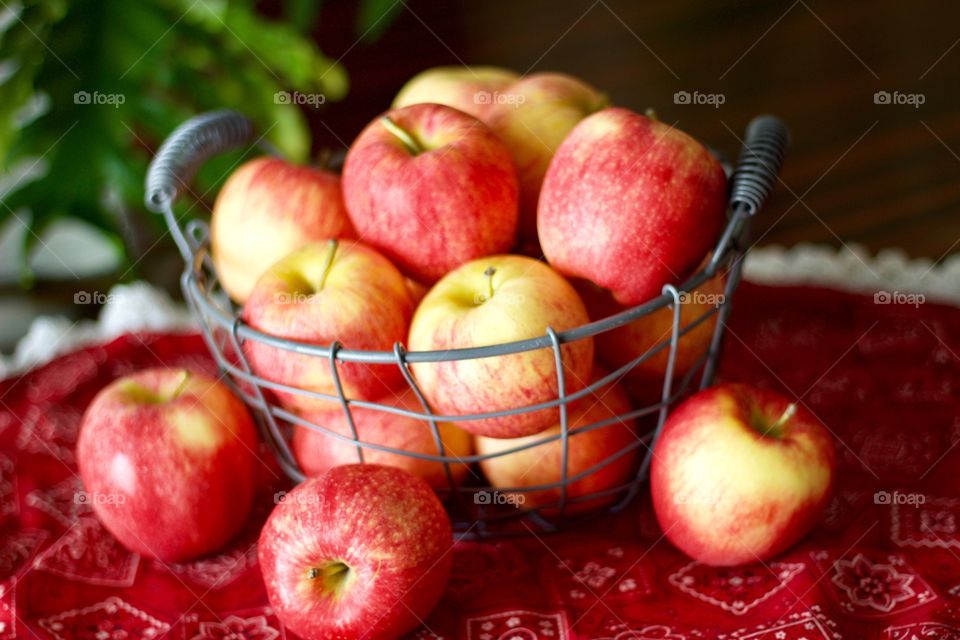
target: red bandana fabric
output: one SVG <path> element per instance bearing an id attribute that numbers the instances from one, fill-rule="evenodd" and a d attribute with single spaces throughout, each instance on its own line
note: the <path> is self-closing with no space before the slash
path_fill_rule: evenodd
<path id="1" fill-rule="evenodd" d="M 960 372 L 960 309 L 932 304 L 879 304 L 871 297 L 807 287 L 766 287 L 744 283 L 736 295 L 719 377 L 780 390 L 800 399 L 838 436 L 839 477 L 831 503 L 813 534 L 773 562 L 733 568 L 710 568 L 688 560 L 663 539 L 646 497 L 623 513 L 573 527 L 565 532 L 457 542 L 452 577 L 442 603 L 414 638 L 505 640 L 867 639 L 960 639 Z M 267 639 L 290 638 L 268 605 L 255 557 L 258 528 L 285 483 L 276 469 L 263 469 L 261 507 L 246 532 L 220 553 L 189 563 L 165 565 L 125 550 L 102 528 L 85 503 L 75 498 L 80 488 L 73 451 L 83 410 L 99 389 L 115 378 L 149 366 L 182 366 L 213 372 L 213 365 L 199 336 L 139 334 L 73 353 L 22 376 L 0 382 L 0 638 L 122 639 Z"/>

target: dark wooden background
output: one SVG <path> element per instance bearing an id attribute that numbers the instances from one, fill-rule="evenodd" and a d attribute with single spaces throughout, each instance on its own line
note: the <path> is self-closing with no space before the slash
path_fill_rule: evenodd
<path id="1" fill-rule="evenodd" d="M 662 119 L 735 156 L 739 138 L 752 115 L 768 112 L 781 116 L 792 129 L 793 143 L 777 194 L 755 226 L 761 243 L 861 243 L 873 251 L 896 245 L 912 255 L 939 259 L 960 248 L 960 124 L 957 115 L 960 56 L 960 3 L 953 1 L 907 3 L 888 0 L 870 2 L 689 0 L 654 2 L 634 0 L 552 1 L 539 0 L 407 1 L 387 33 L 374 44 L 357 44 L 352 25 L 355 2 L 326 2 L 315 34 L 324 52 L 341 59 L 351 77 L 350 97 L 312 116 L 316 138 L 324 145 L 348 144 L 366 122 L 385 108 L 407 77 L 428 66 L 457 63 L 502 65 L 519 71 L 558 70 L 576 74 L 609 94 L 614 102 L 635 109 L 654 108 Z M 681 90 L 723 94 L 725 101 L 719 108 L 674 104 L 673 94 Z M 924 104 L 919 106 L 874 104 L 874 93 L 881 90 L 923 94 Z"/>

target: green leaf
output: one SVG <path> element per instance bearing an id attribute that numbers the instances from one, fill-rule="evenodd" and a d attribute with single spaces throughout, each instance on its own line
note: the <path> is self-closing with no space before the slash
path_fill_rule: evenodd
<path id="1" fill-rule="evenodd" d="M 404 7 L 402 0 L 360 0 L 356 23 L 356 32 L 364 41 L 371 42 L 378 40 L 389 27 Z"/>

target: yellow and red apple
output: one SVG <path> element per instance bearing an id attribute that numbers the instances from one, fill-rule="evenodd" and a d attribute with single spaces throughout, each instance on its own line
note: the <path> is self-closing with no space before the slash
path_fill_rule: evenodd
<path id="1" fill-rule="evenodd" d="M 622 108 L 607 108 L 585 118 L 575 127 L 557 149 L 547 171 L 540 194 L 537 225 L 541 245 L 548 262 L 566 276 L 587 279 L 610 291 L 620 304 L 631 306 L 660 295 L 663 284 L 677 282 L 694 268 L 716 241 L 725 221 L 726 180 L 722 165 L 704 146 L 678 129 Z"/>
<path id="2" fill-rule="evenodd" d="M 710 565 L 727 566 L 766 561 L 789 548 L 807 533 L 821 516 L 834 480 L 835 452 L 832 436 L 816 417 L 797 403 L 777 393 L 741 384 L 724 384 L 702 391 L 686 400 L 671 413 L 655 446 L 650 475 L 650 485 L 656 516 L 666 537 L 679 549 L 696 560 Z"/>
<path id="3" fill-rule="evenodd" d="M 397 109 L 414 104 L 431 103 L 446 105 L 483 120 L 487 112 L 493 105 L 499 92 L 519 78 L 515 72 L 494 66 L 445 66 L 428 69 L 417 74 L 404 85 L 393 101 L 392 108 Z"/>
<path id="4" fill-rule="evenodd" d="M 544 176 L 555 151 L 577 123 L 587 116 L 607 106 L 607 97 L 583 82 L 567 74 L 544 72 L 529 75 L 504 88 L 483 119 L 506 145 L 517 168 L 520 192 L 519 236 L 523 240 L 533 242 L 537 236 L 537 205 Z"/>
<path id="5" fill-rule="evenodd" d="M 425 284 L 433 283 L 449 271 L 466 262 L 485 255 L 508 251 L 513 245 L 517 222 L 518 192 L 516 173 L 506 147 L 481 121 L 450 107 L 434 104 L 417 104 L 387 112 L 365 128 L 347 154 L 343 174 L 344 196 L 349 216 L 360 237 L 390 258 L 407 275 Z"/>
<path id="6" fill-rule="evenodd" d="M 470 456 L 473 450 L 472 436 L 450 422 L 437 423 L 437 427 L 443 447 L 442 454 L 435 440 L 429 423 L 415 418 L 364 407 L 351 407 L 351 413 L 359 441 L 390 447 L 405 452 L 460 458 Z M 310 476 L 320 475 L 336 465 L 360 463 L 357 446 L 311 428 L 298 425 L 294 430 L 292 442 L 294 454 L 304 473 Z M 397 467 L 423 479 L 435 489 L 448 488 L 449 483 L 443 463 L 366 447 L 363 450 L 363 462 Z M 342 409 L 338 407 L 329 410 L 303 413 L 302 417 L 318 425 L 347 437 L 352 437 L 350 425 Z M 377 402 L 393 407 L 422 413 L 423 409 L 412 390 L 406 389 L 398 395 L 390 394 Z M 451 480 L 457 485 L 463 482 L 469 471 L 468 463 L 450 463 Z"/>
<path id="7" fill-rule="evenodd" d="M 564 514 L 574 514 L 604 506 L 623 496 L 613 493 L 586 500 L 592 494 L 612 490 L 625 484 L 635 475 L 638 450 L 646 448 L 638 444 L 634 421 L 617 417 L 631 411 L 631 406 L 623 390 L 618 385 L 607 385 L 571 404 L 568 411 L 568 445 L 567 478 L 582 477 L 572 481 L 568 480 Z M 512 453 L 484 459 L 479 462 L 480 468 L 492 486 L 505 489 L 521 489 L 562 482 L 563 478 L 563 445 L 559 438 L 551 442 L 537 445 Z M 561 424 L 556 424 L 540 433 L 519 438 L 503 439 L 476 436 L 477 453 L 483 455 L 499 453 L 561 434 Z M 562 490 L 557 487 L 530 491 L 515 492 L 514 503 L 525 509 L 544 507 L 543 512 L 548 514 L 557 512 Z M 591 381 L 601 378 L 605 373 L 597 370 Z M 607 425 L 593 428 L 594 423 L 612 421 Z M 601 467 L 596 467 L 611 458 L 615 458 Z"/>
<path id="8" fill-rule="evenodd" d="M 544 336 L 550 326 L 558 333 L 588 322 L 586 309 L 575 290 L 565 279 L 544 263 L 524 256 L 499 255 L 472 261 L 451 272 L 435 285 L 421 302 L 411 323 L 408 345 L 411 351 L 442 351 L 491 345 Z M 557 373 L 552 348 L 543 348 L 524 352 L 486 358 L 412 363 L 412 371 L 432 408 L 440 415 L 468 415 L 525 407 L 555 399 L 558 393 Z M 460 421 L 456 425 L 474 434 L 508 438 L 534 434 L 557 422 L 559 414 L 555 407 L 508 416 Z M 587 338 L 561 346 L 568 394 L 584 387 L 591 371 L 593 355 L 593 339 Z"/>
<path id="9" fill-rule="evenodd" d="M 82 420 L 77 447 L 77 460 L 88 503 L 103 524 L 126 548 L 165 562 L 179 562 L 210 553 L 225 545 L 244 525 L 253 505 L 258 445 L 253 421 L 244 404 L 222 383 L 206 375 L 182 369 L 159 369 L 147 369 L 117 380 L 100 391 L 88 407 Z"/>
<path id="10" fill-rule="evenodd" d="M 336 237 L 353 237 L 354 233 L 343 202 L 339 175 L 327 171 L 296 165 L 274 157 L 260 157 L 247 162 L 232 173 L 220 191 L 215 202 L 211 220 L 211 241 L 213 258 L 221 284 L 233 299 L 241 303 L 245 301 L 260 275 L 275 262 L 306 243 Z"/>
<path id="11" fill-rule="evenodd" d="M 405 277 L 379 252 L 355 240 L 329 241 L 305 245 L 273 265 L 258 281 L 243 309 L 242 319 L 252 327 L 270 335 L 317 345 L 327 345 L 338 341 L 346 349 L 389 351 L 405 338 L 414 307 Z M 251 340 L 244 343 L 244 351 L 255 373 L 269 381 L 330 395 L 337 394 L 329 360 L 284 350 L 261 341 Z M 403 383 L 402 373 L 395 365 L 338 362 L 337 368 L 344 393 L 348 398 L 371 400 L 381 397 Z M 276 391 L 284 405 L 300 410 L 322 410 L 330 408 L 331 402 L 287 391 Z"/>
<path id="12" fill-rule="evenodd" d="M 451 571 L 453 538 L 451 524 L 437 496 L 424 481 L 396 468 L 370 464 L 338 466 L 320 476 L 308 479 L 288 493 L 269 516 L 258 541 L 258 561 L 271 606 L 285 627 L 304 640 L 369 638 L 394 639 L 405 637 L 423 623 L 443 595 Z"/>

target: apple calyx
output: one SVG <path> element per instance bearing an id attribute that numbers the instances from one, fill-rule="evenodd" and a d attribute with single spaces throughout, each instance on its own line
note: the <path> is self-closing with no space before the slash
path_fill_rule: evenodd
<path id="1" fill-rule="evenodd" d="M 388 116 L 382 116 L 379 121 L 388 131 L 402 142 L 407 151 L 414 155 L 417 155 L 425 151 L 424 146 L 409 132 L 404 129 Z"/>
<path id="2" fill-rule="evenodd" d="M 310 567 L 307 571 L 307 579 L 311 581 L 317 581 L 315 584 L 322 594 L 336 599 L 342 595 L 353 576 L 352 568 L 343 561 L 333 560 L 316 567 Z"/>

